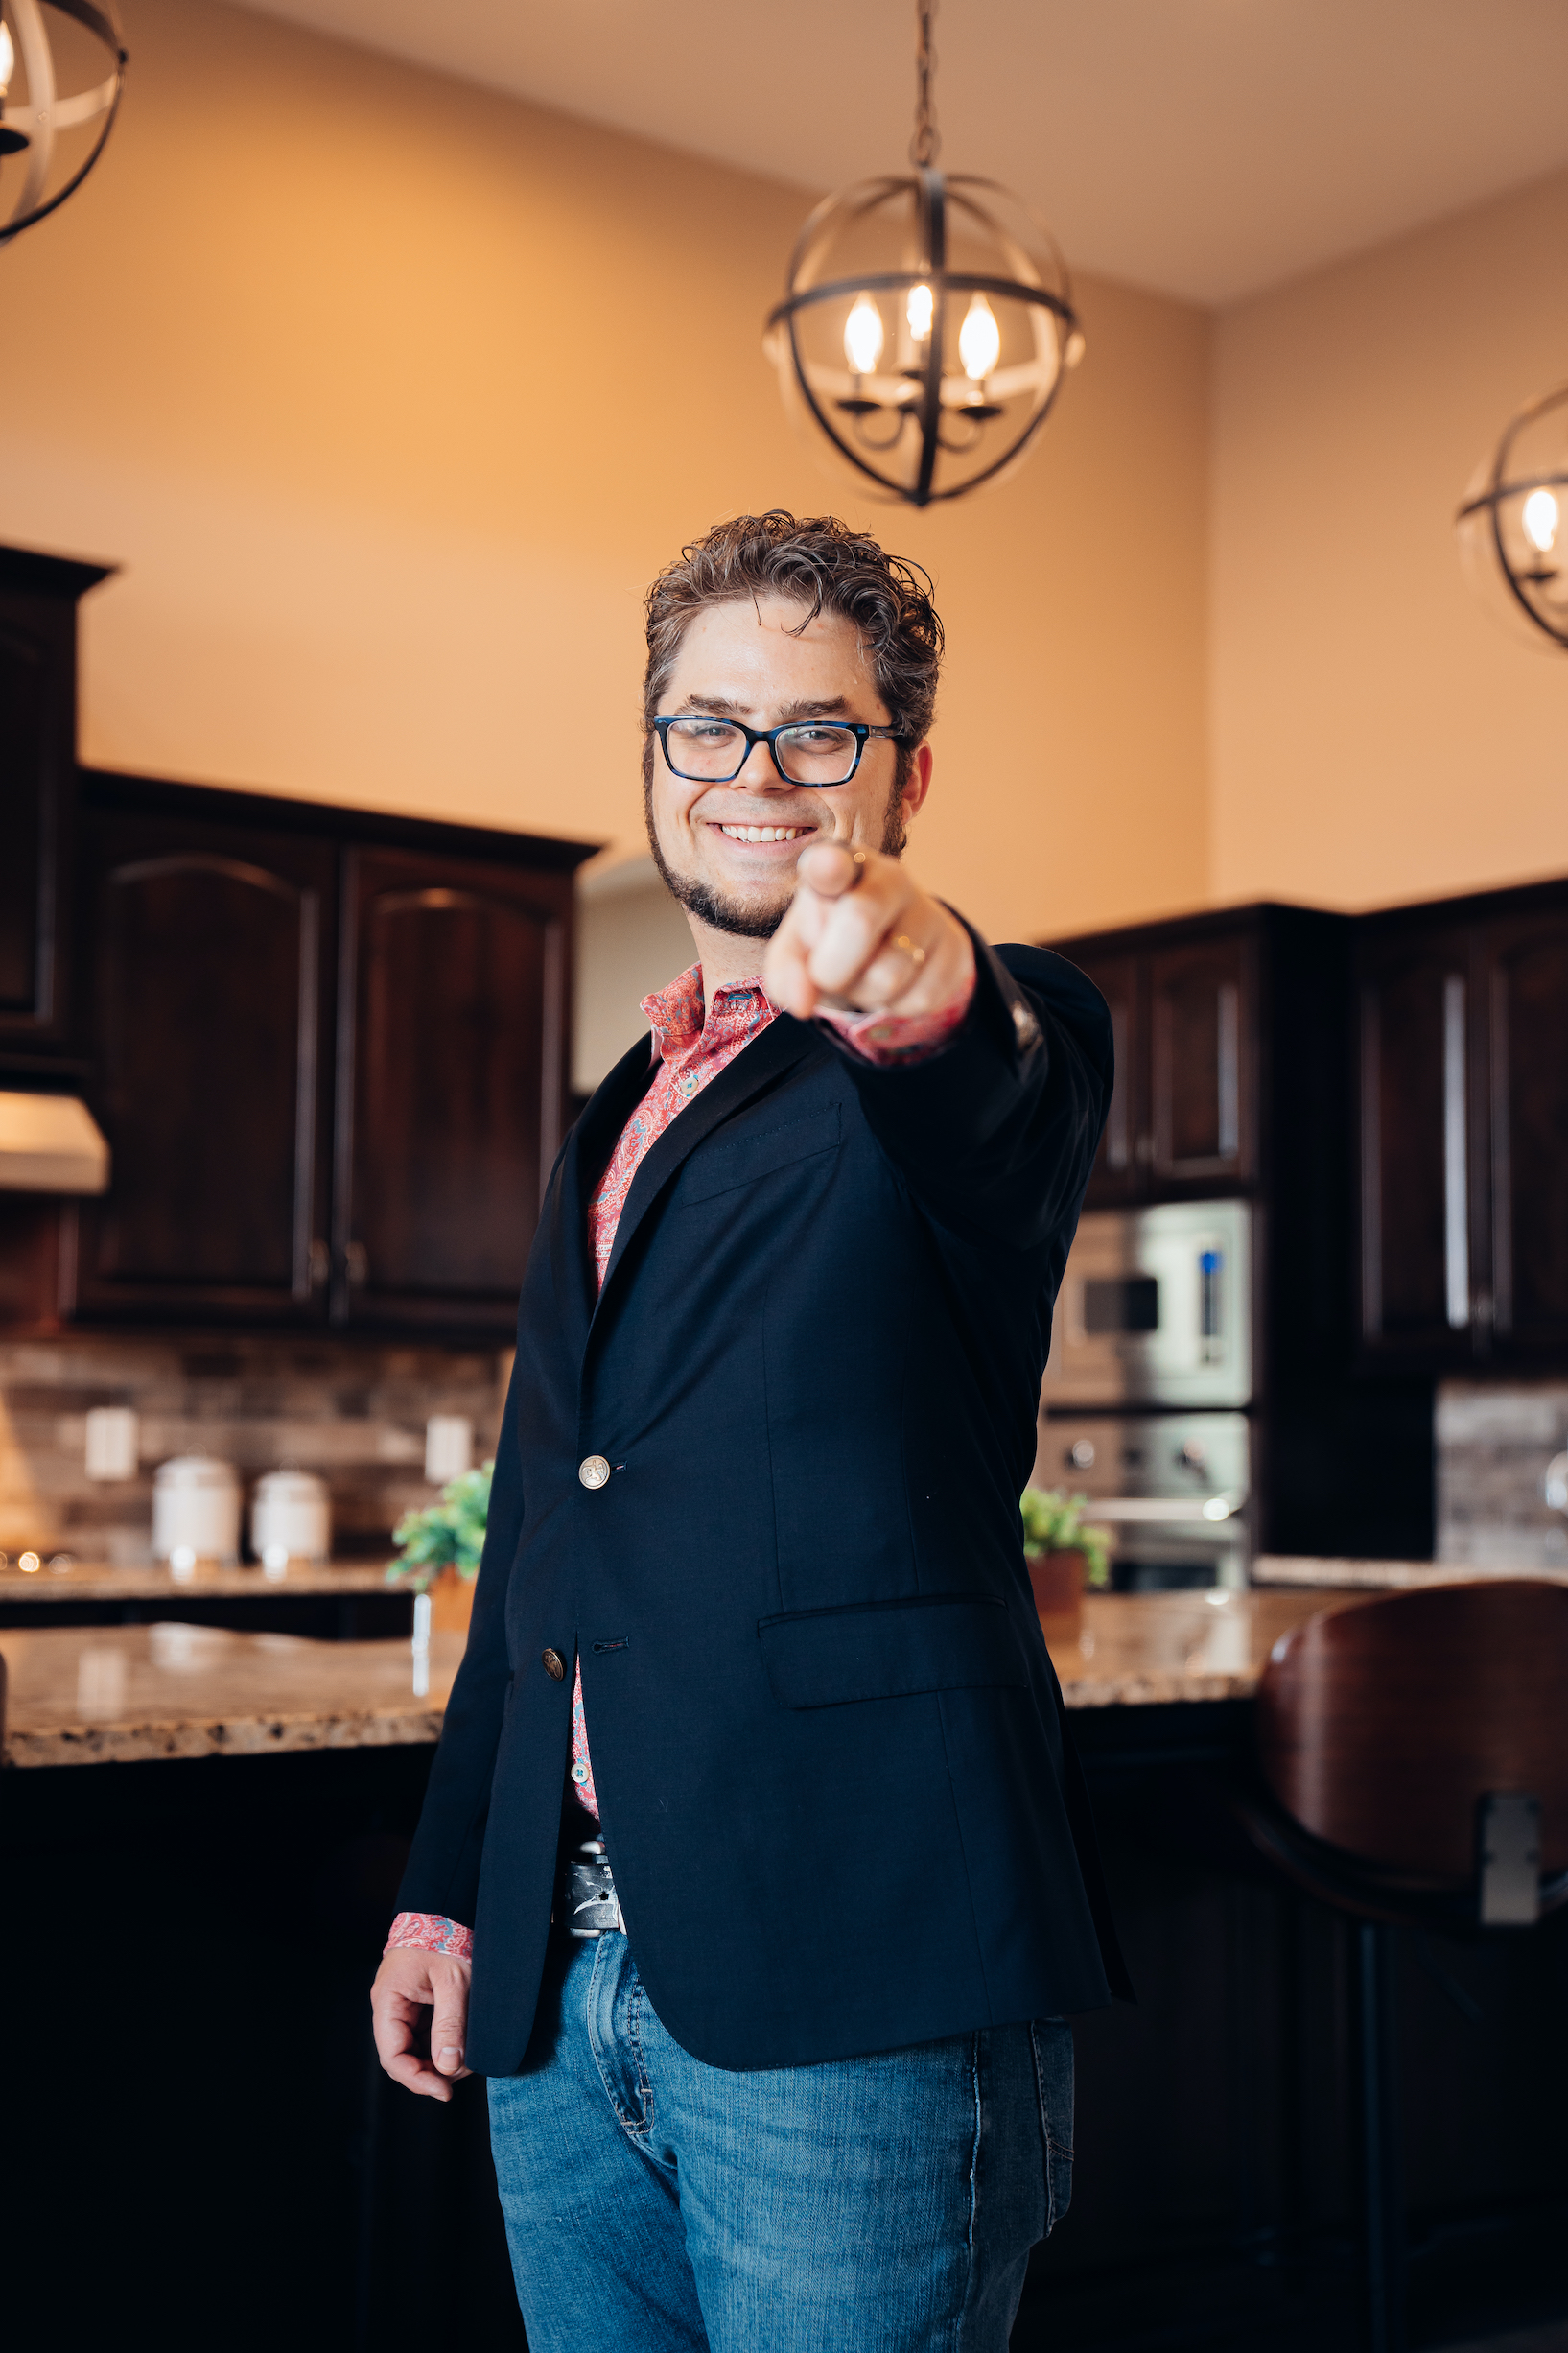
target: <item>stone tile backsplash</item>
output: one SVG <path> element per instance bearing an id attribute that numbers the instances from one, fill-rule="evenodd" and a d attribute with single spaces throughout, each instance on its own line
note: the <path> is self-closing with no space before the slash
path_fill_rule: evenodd
<path id="1" fill-rule="evenodd" d="M 495 1450 L 510 1352 L 288 1337 L 162 1336 L 104 1334 L 0 1344 L 0 1550 L 69 1550 L 79 1558 L 133 1565 L 150 1559 L 152 1471 L 173 1455 L 199 1450 L 236 1465 L 246 1498 L 261 1472 L 285 1465 L 318 1472 L 331 1487 L 335 1555 L 372 1557 L 386 1551 L 391 1527 L 404 1510 L 435 1499 L 424 1478 L 425 1423 L 433 1414 L 462 1415 L 473 1421 L 476 1463 Z M 84 1415 L 103 1405 L 132 1407 L 140 1418 L 140 1464 L 136 1479 L 101 1485 L 87 1478 Z"/>
<path id="2" fill-rule="evenodd" d="M 1568 1381 L 1496 1383 L 1452 1380 L 1439 1385 L 1437 1403 L 1438 1559 L 1443 1562 L 1492 1567 L 1568 1567 L 1568 1517 L 1547 1504 L 1543 1490 L 1548 1463 L 1568 1447 Z"/>

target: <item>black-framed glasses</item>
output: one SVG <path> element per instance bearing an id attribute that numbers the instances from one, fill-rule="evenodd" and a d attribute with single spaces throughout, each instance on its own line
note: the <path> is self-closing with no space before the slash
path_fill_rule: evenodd
<path id="1" fill-rule="evenodd" d="M 827 788 L 847 784 L 855 774 L 868 741 L 881 737 L 906 747 L 916 740 L 890 727 L 823 719 L 795 722 L 761 731 L 730 719 L 697 714 L 655 717 L 650 724 L 660 737 L 664 757 L 671 772 L 686 781 L 727 783 L 738 776 L 756 743 L 766 743 L 778 774 L 787 783 Z"/>

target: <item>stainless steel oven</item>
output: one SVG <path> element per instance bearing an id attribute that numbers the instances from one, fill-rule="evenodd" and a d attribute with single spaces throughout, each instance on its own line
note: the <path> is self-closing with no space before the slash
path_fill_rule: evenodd
<path id="1" fill-rule="evenodd" d="M 1252 1399 L 1252 1213 L 1249 1203 L 1214 1201 L 1089 1212 L 1082 1217 L 1059 1295 L 1042 1396 L 1047 1404 L 1239 1408 Z"/>
<path id="2" fill-rule="evenodd" d="M 1252 1436 L 1248 1417 L 1240 1412 L 1205 1411 L 1114 1417 L 1041 1415 L 1034 1484 L 1087 1496 L 1088 1521 L 1110 1531 L 1114 1584 L 1123 1590 L 1203 1586 L 1245 1587 L 1251 1559 Z"/>

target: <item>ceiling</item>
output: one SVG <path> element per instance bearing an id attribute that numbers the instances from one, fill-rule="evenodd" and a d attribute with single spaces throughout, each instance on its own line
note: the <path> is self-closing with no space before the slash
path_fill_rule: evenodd
<path id="1" fill-rule="evenodd" d="M 1205 303 L 1224 304 L 1568 164 L 1568 0 L 946 0 L 935 28 L 944 164 L 1006 180 L 1049 220 L 1074 267 Z M 914 88 L 910 0 L 247 0 L 263 12 L 610 126 L 818 190 L 902 163 Z"/>

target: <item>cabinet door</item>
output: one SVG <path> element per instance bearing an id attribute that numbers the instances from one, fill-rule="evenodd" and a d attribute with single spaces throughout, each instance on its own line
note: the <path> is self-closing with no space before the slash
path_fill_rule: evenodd
<path id="1" fill-rule="evenodd" d="M 1150 1166 L 1155 1188 L 1227 1186 L 1249 1181 L 1256 1172 L 1254 1053 L 1255 996 L 1251 941 L 1241 936 L 1161 949 L 1148 956 Z"/>
<path id="2" fill-rule="evenodd" d="M 1467 1361 L 1474 1352 L 1478 1226 L 1475 1183 L 1485 1165 L 1476 1148 L 1476 1113 L 1486 1102 L 1476 1068 L 1469 935 L 1460 928 L 1414 930 L 1401 926 L 1384 934 L 1369 927 L 1360 955 L 1360 1282 L 1362 1345 L 1371 1354 L 1412 1356 L 1435 1367 Z"/>
<path id="3" fill-rule="evenodd" d="M 75 673 L 76 599 L 103 571 L 0 549 L 0 1047 L 57 1048 L 65 1036 L 68 887 L 75 792 Z"/>
<path id="4" fill-rule="evenodd" d="M 319 1148 L 326 1044 L 322 985 L 329 973 L 336 856 L 328 844 L 181 818 L 103 812 L 89 818 L 83 928 L 94 948 L 93 1001 L 101 1082 L 98 1110 L 113 1154 L 109 1193 L 81 1210 L 76 1303 L 78 1314 L 292 1322 L 321 1320 L 326 1292 L 325 1155 Z"/>
<path id="5" fill-rule="evenodd" d="M 1138 997 L 1139 960 L 1131 954 L 1086 962 L 1080 967 L 1107 1000 L 1112 1025 L 1114 1059 L 1114 1085 L 1107 1121 L 1087 1191 L 1086 1206 L 1092 1209 L 1135 1199 L 1144 1188 L 1147 1152 L 1137 1148 L 1145 1133 L 1146 1059 Z"/>
<path id="6" fill-rule="evenodd" d="M 1490 1115 L 1490 1235 L 1494 1348 L 1498 1360 L 1559 1357 L 1568 1347 L 1568 909 L 1486 927 L 1481 938 L 1478 979 L 1485 991 Z"/>
<path id="7" fill-rule="evenodd" d="M 346 859 L 341 963 L 334 1318 L 358 1324 L 419 1324 L 509 1333 L 543 1188 L 561 1138 L 570 884 L 562 878 L 406 851 L 353 850 Z"/>

